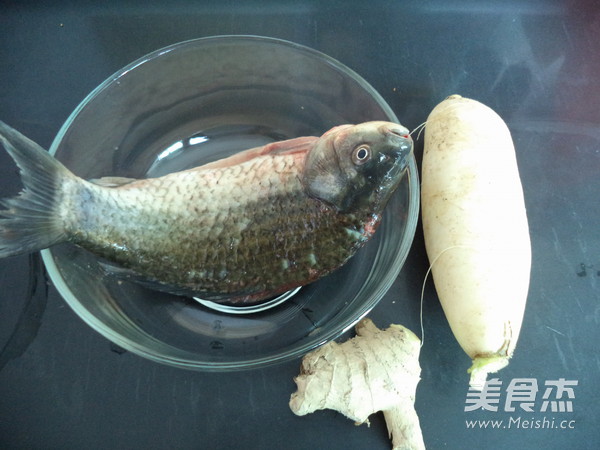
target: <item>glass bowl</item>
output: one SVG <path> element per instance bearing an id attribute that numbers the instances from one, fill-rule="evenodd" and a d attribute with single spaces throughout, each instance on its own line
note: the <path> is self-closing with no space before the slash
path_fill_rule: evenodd
<path id="1" fill-rule="evenodd" d="M 147 55 L 114 74 L 91 93 L 70 116 L 51 146 L 50 152 L 76 174 L 87 179 L 111 176 L 146 178 L 189 168 L 253 147 L 296 136 L 319 135 L 336 125 L 374 120 L 398 121 L 388 105 L 365 80 L 337 61 L 321 53 L 290 42 L 255 36 L 218 36 L 179 43 Z M 255 309 L 217 308 L 190 298 L 165 294 L 122 279 L 90 253 L 66 243 L 41 252 L 53 284 L 76 313 L 93 328 L 120 347 L 157 362 L 200 370 L 235 370 L 269 365 L 298 357 L 345 332 L 373 308 L 395 280 L 409 252 L 417 222 L 419 205 L 418 174 L 412 154 L 405 176 L 386 209 L 376 236 L 340 269 L 283 300 Z"/>

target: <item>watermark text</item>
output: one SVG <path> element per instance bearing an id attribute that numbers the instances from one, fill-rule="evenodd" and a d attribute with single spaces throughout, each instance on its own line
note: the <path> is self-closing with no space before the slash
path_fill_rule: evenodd
<path id="1" fill-rule="evenodd" d="M 482 389 L 470 388 L 467 394 L 464 408 L 464 412 L 473 413 L 479 411 L 512 413 L 508 418 L 498 419 L 465 419 L 465 426 L 469 429 L 558 429 L 566 430 L 575 428 L 576 422 L 572 417 L 578 380 L 570 380 L 563 378 L 546 380 L 542 382 L 535 378 L 515 378 L 504 384 L 499 378 L 493 378 L 485 382 Z"/>

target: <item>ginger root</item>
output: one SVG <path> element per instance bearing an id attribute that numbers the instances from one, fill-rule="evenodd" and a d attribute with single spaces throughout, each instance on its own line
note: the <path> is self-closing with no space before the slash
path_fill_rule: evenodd
<path id="1" fill-rule="evenodd" d="M 369 318 L 360 321 L 355 327 L 357 336 L 341 344 L 331 342 L 304 356 L 299 377 L 295 378 L 298 391 L 291 395 L 289 406 L 296 415 L 304 415 L 322 409 L 336 410 L 358 424 L 368 423 L 368 416 L 382 410 L 394 449 L 425 449 L 417 414 L 414 408 L 416 388 L 420 378 L 420 368 L 418 360 L 420 349 L 420 340 L 414 333 L 400 325 L 392 325 L 386 330 L 379 330 Z"/>

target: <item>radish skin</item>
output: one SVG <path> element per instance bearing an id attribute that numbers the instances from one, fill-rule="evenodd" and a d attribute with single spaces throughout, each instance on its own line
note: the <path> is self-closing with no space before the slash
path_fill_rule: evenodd
<path id="1" fill-rule="evenodd" d="M 513 142 L 507 126 L 493 110 L 477 101 L 453 95 L 436 106 L 426 121 L 421 190 L 422 220 L 426 248 L 437 293 L 453 334 L 463 349 L 473 360 L 470 383 L 472 387 L 482 388 L 488 375 L 506 366 L 514 351 L 521 327 L 528 293 L 531 264 L 531 246 L 522 186 L 520 180 Z"/>

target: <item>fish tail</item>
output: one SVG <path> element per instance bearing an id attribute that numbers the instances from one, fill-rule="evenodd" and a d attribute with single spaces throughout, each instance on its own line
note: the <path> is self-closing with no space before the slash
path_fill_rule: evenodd
<path id="1" fill-rule="evenodd" d="M 0 121 L 0 141 L 19 167 L 24 188 L 17 196 L 0 200 L 0 205 L 6 209 L 0 211 L 0 258 L 41 250 L 66 240 L 66 234 L 57 214 L 58 200 L 61 185 L 68 178 L 74 178 L 73 174 L 43 148 L 6 124 Z"/>

